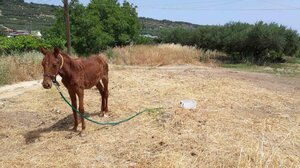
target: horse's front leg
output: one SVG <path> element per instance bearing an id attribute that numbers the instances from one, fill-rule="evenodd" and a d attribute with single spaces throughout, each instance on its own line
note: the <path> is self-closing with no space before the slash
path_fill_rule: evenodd
<path id="1" fill-rule="evenodd" d="M 81 89 L 80 90 L 79 89 L 77 93 L 79 100 L 79 111 L 83 116 L 84 114 L 84 91 L 85 90 Z M 84 135 L 84 131 L 86 127 L 84 118 L 81 116 L 82 128 L 81 135 Z"/>
<path id="2" fill-rule="evenodd" d="M 76 110 L 77 108 L 77 101 L 75 92 L 71 90 L 68 90 L 71 100 L 72 105 Z M 72 129 L 75 131 L 77 131 L 78 123 L 78 119 L 76 111 L 73 109 L 72 108 L 73 113 L 74 123 L 74 127 Z"/>

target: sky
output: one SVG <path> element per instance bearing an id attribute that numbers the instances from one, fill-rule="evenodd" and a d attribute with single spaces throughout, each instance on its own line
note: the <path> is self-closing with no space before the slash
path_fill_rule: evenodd
<path id="1" fill-rule="evenodd" d="M 146 17 L 160 20 L 165 19 L 173 21 L 182 21 L 202 25 L 222 25 L 234 21 L 238 21 L 253 24 L 259 21 L 263 21 L 267 23 L 275 22 L 295 30 L 300 34 L 300 0 L 126 0 L 136 6 L 139 17 Z M 62 5 L 62 0 L 25 0 L 25 2 L 43 3 L 47 4 Z M 79 0 L 81 4 L 87 5 L 91 0 Z M 123 2 L 123 0 L 119 0 L 119 2 Z"/>

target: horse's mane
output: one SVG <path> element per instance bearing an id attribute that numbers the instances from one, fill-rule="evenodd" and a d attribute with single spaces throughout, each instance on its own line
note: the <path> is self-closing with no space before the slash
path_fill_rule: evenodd
<path id="1" fill-rule="evenodd" d="M 82 59 L 77 58 L 75 59 L 71 59 L 71 66 L 75 69 L 80 70 L 84 69 L 84 64 L 82 63 Z"/>
<path id="2" fill-rule="evenodd" d="M 82 59 L 78 58 L 72 58 L 66 54 L 64 53 L 61 54 L 63 55 L 65 59 L 67 58 L 69 60 L 71 68 L 73 69 L 73 68 L 77 70 L 81 70 L 84 69 L 84 65 L 82 61 Z"/>

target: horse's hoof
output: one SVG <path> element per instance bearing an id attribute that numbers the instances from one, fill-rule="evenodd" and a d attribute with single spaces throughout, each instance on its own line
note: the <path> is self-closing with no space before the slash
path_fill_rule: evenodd
<path id="1" fill-rule="evenodd" d="M 69 129 L 75 132 L 79 131 L 78 130 L 77 127 L 72 127 L 74 128 Z"/>
<path id="2" fill-rule="evenodd" d="M 108 114 L 104 114 L 105 119 L 106 118 L 110 117 L 110 115 Z"/>
<path id="3" fill-rule="evenodd" d="M 81 131 L 80 133 L 80 137 L 85 137 L 86 135 L 84 131 Z"/>
<path id="4" fill-rule="evenodd" d="M 99 115 L 99 117 L 104 117 L 105 116 L 103 112 L 102 111 Z"/>

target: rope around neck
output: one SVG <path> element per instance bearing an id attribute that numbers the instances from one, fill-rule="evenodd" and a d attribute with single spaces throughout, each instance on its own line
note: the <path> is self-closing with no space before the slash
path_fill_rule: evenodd
<path id="1" fill-rule="evenodd" d="M 89 118 L 78 111 L 77 108 L 74 107 L 64 96 L 61 91 L 59 87 L 59 83 L 57 82 L 58 81 L 54 82 L 54 84 L 60 95 L 65 102 L 78 114 L 82 117 L 89 121 L 99 125 L 113 125 L 111 126 L 117 125 L 121 123 L 127 122 L 128 121 L 132 119 L 145 112 L 152 112 L 163 109 L 161 108 L 147 108 L 139 112 L 134 114 L 135 115 L 130 116 L 127 118 L 119 121 L 105 122 L 99 122 Z"/>

